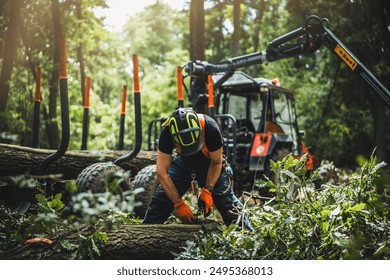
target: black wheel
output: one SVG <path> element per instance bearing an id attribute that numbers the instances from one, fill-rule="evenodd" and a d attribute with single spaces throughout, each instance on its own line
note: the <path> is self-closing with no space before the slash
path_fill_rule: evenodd
<path id="1" fill-rule="evenodd" d="M 33 203 L 31 202 L 30 198 L 34 196 L 34 193 L 30 187 L 28 188 L 22 186 L 23 183 L 6 179 L 5 181 L 0 180 L 0 188 L 4 187 L 4 193 L 1 194 L 0 204 L 10 211 L 15 212 L 20 214 L 24 214 L 28 212 L 30 208 Z M 20 177 L 25 181 L 28 179 Z"/>
<path id="2" fill-rule="evenodd" d="M 133 181 L 133 187 L 135 194 L 135 199 L 136 203 L 140 203 L 140 206 L 136 206 L 135 211 L 136 216 L 143 218 L 151 201 L 153 195 L 155 191 L 159 184 L 156 174 L 156 165 L 151 165 L 145 167 L 138 172 Z"/>
<path id="3" fill-rule="evenodd" d="M 31 203 L 30 201 L 17 201 L 13 202 L 7 201 L 4 203 L 7 208 L 12 211 L 16 212 L 20 214 L 24 214 L 30 209 Z"/>
<path id="4" fill-rule="evenodd" d="M 84 192 L 90 190 L 94 193 L 98 193 L 102 192 L 109 191 L 116 193 L 120 193 L 131 189 L 131 182 L 129 177 L 124 170 L 120 167 L 116 165 L 111 162 L 105 163 L 96 163 L 86 168 L 81 172 L 77 178 L 76 183 L 79 192 Z M 111 184 L 115 179 L 119 179 L 119 188 L 115 189 L 107 189 L 107 186 Z"/>

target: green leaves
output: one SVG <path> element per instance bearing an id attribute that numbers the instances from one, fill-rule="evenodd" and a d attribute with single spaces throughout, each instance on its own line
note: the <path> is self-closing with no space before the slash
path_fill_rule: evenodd
<path id="1" fill-rule="evenodd" d="M 13 246 L 17 243 L 22 243 L 31 238 L 38 237 L 48 237 L 61 242 L 62 248 L 69 252 L 69 259 L 79 259 L 92 258 L 100 254 L 99 245 L 108 242 L 108 236 L 105 230 L 110 229 L 118 225 L 134 223 L 131 215 L 134 208 L 134 194 L 130 191 L 119 192 L 121 179 L 127 178 L 125 174 L 115 174 L 118 176 L 113 180 L 106 179 L 105 184 L 106 191 L 101 193 L 93 193 L 90 191 L 71 195 L 71 203 L 65 206 L 62 193 L 58 193 L 52 196 L 47 196 L 42 193 L 36 195 L 37 202 L 34 211 L 28 213 L 22 218 L 13 218 L 13 215 L 4 211 L 3 215 L 11 219 L 4 219 L 0 225 L 0 240 L 4 242 L 0 249 L 6 248 L 9 246 Z M 79 237 L 69 241 L 64 241 L 61 235 L 71 233 L 77 232 Z M 17 181 L 22 185 L 32 185 L 31 180 L 24 181 L 18 177 L 13 179 Z M 75 181 L 68 181 L 66 185 L 67 190 L 74 190 L 75 186 Z M 33 186 L 36 187 L 36 181 Z"/>
<path id="2" fill-rule="evenodd" d="M 245 210 L 249 217 L 254 228 L 254 232 L 249 232 L 230 227 L 221 234 L 214 234 L 202 239 L 200 244 L 191 244 L 178 258 L 187 259 L 195 258 L 222 259 L 390 259 L 390 225 L 389 216 L 386 205 L 386 197 L 378 193 L 374 183 L 382 164 L 377 164 L 374 156 L 368 161 L 347 180 L 336 185 L 323 185 L 321 190 L 314 191 L 313 177 L 307 177 L 302 171 L 303 161 L 294 159 L 290 154 L 281 161 L 272 163 L 272 168 L 277 172 L 280 183 L 267 183 L 276 187 L 280 184 L 281 190 L 291 190 L 292 185 L 295 189 L 291 196 L 291 192 L 282 191 L 277 199 L 264 205 Z M 260 179 L 259 184 L 266 185 Z M 191 254 L 196 249 L 196 254 Z"/>

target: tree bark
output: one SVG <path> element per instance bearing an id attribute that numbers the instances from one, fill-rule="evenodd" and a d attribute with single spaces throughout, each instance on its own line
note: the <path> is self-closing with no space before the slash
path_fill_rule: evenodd
<path id="1" fill-rule="evenodd" d="M 214 10 L 218 11 L 218 15 L 215 21 L 215 31 L 213 31 L 213 40 L 216 50 L 216 55 L 214 58 L 215 61 L 219 61 L 226 58 L 226 56 L 230 56 L 231 55 L 226 52 L 227 46 L 224 42 L 225 41 L 225 37 L 223 33 L 224 31 L 224 22 L 226 18 L 226 16 L 224 13 L 227 3 L 222 0 L 216 1 L 216 2 Z"/>
<path id="2" fill-rule="evenodd" d="M 192 0 L 190 7 L 190 60 L 205 60 L 205 42 L 204 38 L 205 26 L 204 0 Z"/>
<path id="3" fill-rule="evenodd" d="M 17 31 L 19 22 L 20 12 L 22 1 L 20 0 L 14 0 L 11 4 L 8 26 L 4 46 L 4 51 L 3 55 L 2 68 L 0 76 L 0 113 L 5 112 L 9 94 L 9 90 L 10 86 L 9 84 L 11 77 L 12 70 L 17 49 L 17 45 L 18 33 Z M 2 125 L 4 125 L 4 120 L 1 120 Z"/>
<path id="4" fill-rule="evenodd" d="M 253 47 L 253 52 L 258 52 L 260 43 L 260 28 L 266 5 L 265 1 L 261 0 L 259 4 L 252 7 L 255 11 L 256 17 L 255 15 L 254 24 L 254 28 L 252 37 Z M 253 65 L 251 74 L 254 76 L 258 75 L 260 69 L 259 65 L 255 64 L 256 65 Z"/>
<path id="5" fill-rule="evenodd" d="M 242 0 L 234 0 L 233 22 L 234 28 L 234 29 L 232 37 L 232 56 L 235 57 L 240 55 L 240 48 L 241 28 L 241 23 L 240 18 L 241 10 L 240 8 Z"/>
<path id="6" fill-rule="evenodd" d="M 57 102 L 59 82 L 60 62 L 60 38 L 61 34 L 60 11 L 60 6 L 58 0 L 52 0 L 52 15 L 53 25 L 54 43 L 53 66 L 53 70 L 52 70 L 49 88 L 50 93 L 49 96 L 49 106 L 48 115 L 46 120 L 46 124 L 49 146 L 50 148 L 55 149 L 59 146 L 59 131 L 57 119 Z"/>
<path id="7" fill-rule="evenodd" d="M 55 152 L 54 150 L 36 149 L 27 147 L 4 144 L 0 144 L 0 176 L 12 176 L 24 174 L 39 175 L 45 175 L 43 174 L 38 174 L 38 169 L 41 163 L 46 157 Z M 82 170 L 92 164 L 99 162 L 104 162 L 113 161 L 123 155 L 129 153 L 126 151 L 114 151 L 109 150 L 105 151 L 69 151 L 65 153 L 65 155 L 56 162 L 48 166 L 44 174 L 62 174 L 64 179 L 75 179 Z M 124 170 L 131 170 L 131 176 L 133 176 L 144 167 L 148 165 L 155 164 L 156 160 L 156 152 L 141 151 L 137 156 L 129 162 L 125 162 L 120 165 Z"/>
<path id="8" fill-rule="evenodd" d="M 210 232 L 218 230 L 218 223 L 207 221 L 202 226 L 198 224 L 191 224 L 143 225 L 123 225 L 114 229 L 105 231 L 109 240 L 105 243 L 97 243 L 100 255 L 96 254 L 92 257 L 95 259 L 110 260 L 166 260 L 175 258 L 175 253 L 179 253 L 185 245 L 187 241 L 195 240 L 197 234 L 206 234 Z M 32 244 L 22 244 L 11 248 L 0 253 L 0 259 L 22 260 L 23 259 L 35 260 L 39 259 L 50 260 L 61 260 L 68 259 L 71 252 L 66 251 L 62 245 L 65 240 L 78 246 L 81 256 L 77 255 L 82 259 L 92 258 L 86 254 L 87 249 L 83 243 L 85 239 L 80 238 L 80 234 L 86 236 L 92 233 L 78 231 L 70 233 L 66 232 L 57 237 L 49 238 L 54 243 L 50 244 L 41 242 Z"/>
<path id="9" fill-rule="evenodd" d="M 85 84 L 86 80 L 85 69 L 85 63 L 84 58 L 83 47 L 82 38 L 79 38 L 79 43 L 77 47 L 77 57 L 80 67 L 80 75 L 81 95 L 82 105 L 84 104 L 85 100 L 84 101 L 85 95 Z M 76 4 L 76 10 L 77 18 L 81 23 L 84 19 L 83 20 L 82 7 L 82 1 L 76 1 L 75 6 Z"/>
<path id="10" fill-rule="evenodd" d="M 26 33 L 26 29 L 24 23 L 25 22 L 21 19 L 20 18 L 19 22 L 21 39 L 24 46 L 26 55 L 26 59 L 27 59 L 31 74 L 32 78 L 36 76 L 36 69 L 37 65 L 34 63 L 34 59 L 33 54 L 32 54 L 30 45 L 29 38 Z"/>

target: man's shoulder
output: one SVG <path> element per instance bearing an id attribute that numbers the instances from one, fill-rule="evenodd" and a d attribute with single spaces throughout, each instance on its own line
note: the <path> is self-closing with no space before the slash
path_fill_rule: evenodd
<path id="1" fill-rule="evenodd" d="M 205 120 L 209 121 L 211 121 L 209 120 L 214 121 L 214 119 L 208 115 L 204 114 L 201 115 L 203 115 Z"/>
<path id="2" fill-rule="evenodd" d="M 170 138 L 170 132 L 168 128 L 169 127 L 162 127 L 160 133 L 160 138 Z"/>
<path id="3" fill-rule="evenodd" d="M 168 154 L 172 153 L 173 147 L 173 145 L 171 135 L 169 130 L 167 127 L 163 127 L 161 130 L 159 140 L 158 146 L 160 151 L 165 153 Z"/>
<path id="4" fill-rule="evenodd" d="M 205 121 L 205 128 L 206 142 L 209 138 L 210 141 L 214 141 L 216 139 L 221 138 L 221 133 L 219 127 L 217 123 L 214 119 L 207 115 L 204 115 Z"/>
<path id="5" fill-rule="evenodd" d="M 207 125 L 211 125 L 215 127 L 215 126 L 218 127 L 218 126 L 215 120 L 211 117 L 207 115 L 203 114 L 205 122 L 206 127 Z"/>

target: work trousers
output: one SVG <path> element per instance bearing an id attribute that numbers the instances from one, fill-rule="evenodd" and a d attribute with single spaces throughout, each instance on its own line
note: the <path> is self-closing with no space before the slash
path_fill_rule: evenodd
<path id="1" fill-rule="evenodd" d="M 223 171 L 222 171 L 213 189 L 212 194 L 214 205 L 220 213 L 225 224 L 229 225 L 236 222 L 240 216 L 242 217 L 245 227 L 249 229 L 252 229 L 247 216 L 240 213 L 241 212 L 242 204 L 234 194 L 232 188 L 229 183 L 228 175 Z M 192 175 L 195 174 L 195 179 L 198 183 L 199 187 L 205 186 L 209 165 L 209 164 L 201 166 L 190 166 L 184 163 L 180 157 L 174 160 L 169 170 L 169 175 L 181 197 L 191 188 Z M 173 204 L 167 196 L 161 186 L 159 185 L 154 195 L 144 218 L 143 223 L 148 224 L 162 224 L 168 219 L 174 208 Z"/>

